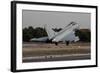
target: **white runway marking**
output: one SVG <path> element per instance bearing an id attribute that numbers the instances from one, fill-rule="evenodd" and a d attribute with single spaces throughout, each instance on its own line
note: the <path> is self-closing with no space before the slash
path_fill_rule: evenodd
<path id="1" fill-rule="evenodd" d="M 52 58 L 50 59 L 55 58 L 68 57 L 74 57 L 83 56 L 87 56 L 91 54 L 89 53 L 87 54 L 76 54 L 64 55 L 52 55 L 44 56 L 40 56 L 28 57 L 24 57 L 23 60 L 30 60 L 41 59 L 45 59 Z"/>

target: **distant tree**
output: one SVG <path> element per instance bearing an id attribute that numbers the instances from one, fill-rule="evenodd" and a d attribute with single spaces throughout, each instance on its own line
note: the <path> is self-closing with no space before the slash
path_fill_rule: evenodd
<path id="1" fill-rule="evenodd" d="M 81 30 L 76 30 L 75 32 L 76 36 L 79 36 L 80 41 L 86 42 L 90 42 L 91 40 L 91 33 L 89 29 L 79 29 Z"/>
<path id="2" fill-rule="evenodd" d="M 35 28 L 35 37 L 37 38 L 47 36 L 47 34 L 45 30 L 46 29 L 40 28 L 42 27 L 39 27 Z"/>
<path id="3" fill-rule="evenodd" d="M 35 28 L 34 28 L 31 26 L 27 27 L 29 28 L 24 28 L 23 31 L 23 40 L 24 42 L 28 42 L 31 38 L 37 38 L 47 36 L 47 34 L 44 28 L 39 27 Z"/>
<path id="4" fill-rule="evenodd" d="M 34 28 L 31 26 L 29 26 L 28 29 L 28 33 L 30 34 L 30 38 L 33 38 L 34 36 Z"/>
<path id="5" fill-rule="evenodd" d="M 28 42 L 30 38 L 30 35 L 27 28 L 24 28 L 23 31 L 23 41 L 27 41 Z"/>

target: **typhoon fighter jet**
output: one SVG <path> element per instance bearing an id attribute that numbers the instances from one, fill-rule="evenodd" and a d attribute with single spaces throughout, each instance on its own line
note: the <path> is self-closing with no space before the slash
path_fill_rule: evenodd
<path id="1" fill-rule="evenodd" d="M 55 45 L 59 45 L 57 44 L 62 41 L 66 43 L 66 45 L 69 45 L 69 41 L 70 42 L 74 41 L 75 42 L 79 40 L 79 37 L 75 35 L 75 30 L 79 28 L 79 25 L 77 23 L 73 22 L 72 22 L 66 26 L 61 30 L 58 32 L 54 31 L 54 29 L 48 25 L 46 25 L 44 26 L 47 33 L 48 37 L 36 38 L 38 39 L 35 38 L 34 40 L 34 38 L 30 40 L 33 41 L 39 41 L 37 42 L 42 41 L 43 41 L 43 42 L 48 40 L 49 41 L 53 43 L 55 43 Z"/>

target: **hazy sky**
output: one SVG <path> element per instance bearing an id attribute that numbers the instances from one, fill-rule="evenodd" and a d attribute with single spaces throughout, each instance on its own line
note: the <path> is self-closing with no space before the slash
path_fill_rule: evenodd
<path id="1" fill-rule="evenodd" d="M 69 12 L 62 12 L 48 11 L 43 11 L 29 10 L 23 10 L 22 15 L 22 20 L 23 28 L 30 26 L 37 27 L 44 27 L 45 24 L 47 24 L 53 27 L 53 28 L 57 27 L 58 28 L 62 28 L 66 26 L 71 22 L 73 21 L 79 24 L 80 26 L 80 28 L 90 28 L 90 23 L 91 25 L 90 21 L 91 22 L 90 20 L 91 16 L 90 18 L 91 14 L 89 13 L 83 13 Z"/>

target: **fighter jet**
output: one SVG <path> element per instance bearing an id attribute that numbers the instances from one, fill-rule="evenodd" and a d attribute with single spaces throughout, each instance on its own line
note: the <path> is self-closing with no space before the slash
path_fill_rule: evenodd
<path id="1" fill-rule="evenodd" d="M 58 45 L 59 41 L 60 43 L 61 41 L 66 43 L 66 45 L 69 45 L 69 41 L 70 42 L 74 41 L 75 42 L 79 40 L 79 37 L 75 35 L 75 30 L 79 29 L 79 24 L 75 23 L 76 22 L 72 22 L 70 23 L 62 29 L 58 31 L 58 32 L 53 29 L 53 28 L 48 25 L 44 25 L 44 27 L 47 33 L 48 37 L 36 38 L 38 39 L 35 38 L 34 40 L 34 38 L 30 40 L 33 41 L 44 41 L 42 42 L 47 41 L 54 43 L 56 44 L 54 45 Z"/>

